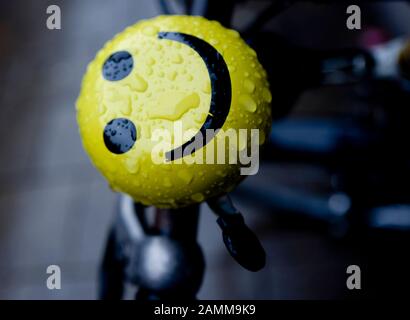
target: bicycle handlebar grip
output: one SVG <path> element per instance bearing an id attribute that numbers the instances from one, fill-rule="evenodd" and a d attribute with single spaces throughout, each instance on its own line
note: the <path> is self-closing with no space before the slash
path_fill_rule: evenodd
<path id="1" fill-rule="evenodd" d="M 257 144 L 262 144 L 269 132 L 271 124 L 271 95 L 266 73 L 257 58 L 256 52 L 247 45 L 236 31 L 227 29 L 215 21 L 209 21 L 202 17 L 182 16 L 161 16 L 156 18 L 142 21 L 128 28 L 106 44 L 88 66 L 77 103 L 77 118 L 83 145 L 93 163 L 108 181 L 112 189 L 128 194 L 137 202 L 164 208 L 176 208 L 193 204 L 232 190 L 242 180 L 241 171 L 243 164 L 238 159 L 231 161 L 231 153 L 238 155 L 243 151 L 252 152 L 251 129 L 257 129 L 259 133 Z M 235 136 L 231 145 L 231 133 Z"/>

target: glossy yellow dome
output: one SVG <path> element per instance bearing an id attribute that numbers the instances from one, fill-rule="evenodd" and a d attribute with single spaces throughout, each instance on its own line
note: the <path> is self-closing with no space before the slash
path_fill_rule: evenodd
<path id="1" fill-rule="evenodd" d="M 129 194 L 135 201 L 148 205 L 175 208 L 192 204 L 231 190 L 241 181 L 240 163 L 186 163 L 185 158 L 207 153 L 207 149 L 214 148 L 210 141 L 224 140 L 220 133 L 229 129 L 259 129 L 259 143 L 263 143 L 269 132 L 271 121 L 270 103 L 272 99 L 265 71 L 258 61 L 255 51 L 244 42 L 236 31 L 225 28 L 218 23 L 201 17 L 181 16 L 160 16 L 153 19 L 142 21 L 128 28 L 106 44 L 89 66 L 83 80 L 81 92 L 77 102 L 77 118 L 84 147 L 93 163 L 108 181 L 113 190 Z M 155 162 L 152 155 L 159 142 L 168 142 L 170 150 L 164 150 L 167 158 L 179 147 L 186 145 L 206 128 L 222 129 L 202 147 L 195 149 L 192 154 L 169 159 L 162 163 Z M 250 149 L 249 136 L 244 138 L 238 134 L 238 152 L 243 149 Z M 158 138 L 158 129 L 170 133 L 168 137 Z M 181 138 L 176 134 L 179 129 L 185 135 Z M 229 144 L 225 153 L 229 154 Z"/>

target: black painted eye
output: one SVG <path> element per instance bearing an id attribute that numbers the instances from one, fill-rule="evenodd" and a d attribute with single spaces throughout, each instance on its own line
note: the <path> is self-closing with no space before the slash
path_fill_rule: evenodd
<path id="1" fill-rule="evenodd" d="M 104 137 L 104 142 L 108 150 L 115 154 L 121 154 L 125 153 L 131 149 L 134 144 L 136 140 L 136 128 L 132 121 L 124 118 L 118 118 L 110 121 L 105 127 L 103 135 Z"/>
<path id="2" fill-rule="evenodd" d="M 133 57 L 129 52 L 125 51 L 121 51 L 114 53 L 104 62 L 103 69 L 103 75 L 106 80 L 111 81 L 118 81 L 125 78 L 131 73 L 133 66 Z"/>

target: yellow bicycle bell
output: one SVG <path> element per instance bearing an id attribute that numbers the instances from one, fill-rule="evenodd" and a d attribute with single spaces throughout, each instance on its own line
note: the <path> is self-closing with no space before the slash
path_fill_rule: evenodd
<path id="1" fill-rule="evenodd" d="M 89 66 L 83 80 L 81 92 L 77 102 L 77 118 L 84 147 L 95 165 L 108 181 L 112 189 L 128 194 L 137 202 L 164 208 L 175 208 L 190 205 L 232 190 L 241 180 L 240 163 L 194 162 L 181 161 L 200 152 L 204 154 L 216 145 L 210 141 L 225 139 L 221 133 L 231 129 L 259 129 L 259 144 L 263 143 L 269 131 L 271 123 L 270 103 L 272 99 L 265 71 L 258 61 L 255 51 L 244 42 L 236 31 L 225 28 L 218 23 L 201 17 L 183 16 L 160 16 L 153 19 L 142 21 L 128 28 L 106 44 Z M 163 150 L 165 162 L 156 162 L 152 155 L 158 146 L 159 141 L 166 142 L 169 150 Z M 215 130 L 214 135 L 203 139 L 203 145 L 195 145 L 195 139 L 209 129 Z M 250 149 L 248 135 L 237 143 L 245 149 Z M 178 137 L 175 128 L 181 129 L 184 138 Z M 158 134 L 159 130 L 170 132 L 169 136 Z M 225 151 L 229 154 L 230 145 L 226 144 Z"/>

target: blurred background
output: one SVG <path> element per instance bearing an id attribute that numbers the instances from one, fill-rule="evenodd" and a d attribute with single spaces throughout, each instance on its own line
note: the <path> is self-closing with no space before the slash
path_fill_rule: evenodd
<path id="1" fill-rule="evenodd" d="M 409 203 L 409 162 L 405 152 L 409 145 L 406 112 L 390 117 L 385 111 L 386 105 L 395 110 L 402 110 L 399 104 L 410 106 L 408 97 L 397 84 L 367 83 L 363 86 L 349 85 L 307 88 L 297 95 L 286 118 L 277 120 L 258 175 L 249 178 L 233 193 L 233 199 L 251 227 L 258 235 L 267 252 L 267 266 L 258 273 L 248 272 L 235 263 L 224 247 L 215 217 L 206 204 L 202 206 L 199 230 L 199 241 L 205 253 L 206 271 L 198 299 L 322 299 L 403 296 L 410 285 L 408 254 L 410 215 Z M 75 117 L 75 103 L 86 66 L 106 41 L 129 25 L 164 12 L 159 0 L 65 0 L 10 1 L 0 0 L 0 157 L 0 299 L 97 299 L 97 274 L 109 228 L 113 219 L 117 196 L 92 166 L 82 148 Z M 346 4 L 319 4 L 299 2 L 263 26 L 263 32 L 271 32 L 292 45 L 313 49 L 337 49 L 360 44 L 367 45 L 410 33 L 410 6 L 402 1 L 362 5 L 362 30 L 353 31 L 346 28 Z M 363 155 L 351 149 L 341 155 L 325 148 L 330 142 L 325 137 L 349 133 L 350 142 L 358 141 L 360 151 L 363 136 L 351 119 L 357 119 L 384 137 L 374 145 L 390 146 L 377 153 L 372 149 Z M 256 15 L 270 5 L 269 1 L 239 1 L 232 17 L 232 26 L 243 31 Z M 324 163 L 321 155 L 297 150 L 300 161 L 290 160 L 287 143 L 296 145 L 307 136 L 331 153 Z M 362 268 L 362 290 L 350 291 L 346 289 L 346 267 L 354 263 Z M 62 273 L 62 290 L 46 289 L 46 267 L 52 264 L 60 265 Z M 59 5 L 62 12 L 62 30 L 48 30 L 46 8 L 53 4 Z M 292 83 L 309 71 L 302 68 L 297 73 L 291 68 L 284 71 Z M 296 54 L 290 64 L 300 65 L 306 56 Z M 273 108 L 281 108 L 276 103 L 276 86 L 272 86 Z M 266 59 L 277 62 L 278 57 L 257 51 Z M 270 72 L 271 83 L 282 79 Z M 345 125 L 333 126 L 333 120 L 343 120 Z M 381 97 L 377 94 L 389 91 Z"/>

